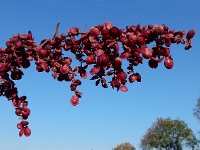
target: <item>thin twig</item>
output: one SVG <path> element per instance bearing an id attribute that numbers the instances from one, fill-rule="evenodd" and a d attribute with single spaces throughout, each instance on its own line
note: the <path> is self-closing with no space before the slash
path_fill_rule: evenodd
<path id="1" fill-rule="evenodd" d="M 58 33 L 58 31 L 60 23 L 58 22 L 56 26 L 56 28 L 53 38 L 54 39 Z"/>
<path id="2" fill-rule="evenodd" d="M 58 22 L 56 26 L 56 28 L 53 38 L 54 39 L 58 33 L 58 31 L 60 23 Z M 46 40 L 38 46 L 40 47 L 41 49 L 47 42 L 51 40 L 52 39 L 48 39 Z"/>
<path id="3" fill-rule="evenodd" d="M 46 40 L 38 46 L 41 48 L 49 41 L 50 41 L 50 39 L 46 39 Z"/>
<path id="4" fill-rule="evenodd" d="M 131 48 L 127 47 L 129 46 L 123 45 L 124 47 L 130 51 L 131 51 Z"/>

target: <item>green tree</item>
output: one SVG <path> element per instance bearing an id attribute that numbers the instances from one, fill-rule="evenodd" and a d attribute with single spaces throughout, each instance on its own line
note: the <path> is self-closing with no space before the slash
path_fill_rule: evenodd
<path id="1" fill-rule="evenodd" d="M 197 101 L 197 103 L 194 109 L 193 108 L 193 113 L 194 115 L 197 119 L 198 120 L 200 121 L 200 96 Z M 198 138 L 200 144 L 200 130 L 198 133 L 199 137 Z"/>
<path id="2" fill-rule="evenodd" d="M 135 147 L 129 143 L 127 142 L 125 143 L 123 143 L 116 146 L 113 150 L 135 150 Z"/>
<path id="3" fill-rule="evenodd" d="M 141 148 L 144 150 L 153 150 L 151 149 L 158 150 L 181 150 L 186 147 L 190 148 L 193 150 L 198 146 L 198 142 L 195 136 L 190 128 L 188 128 L 187 124 L 183 121 L 178 119 L 174 120 L 172 120 L 169 118 L 165 119 L 161 118 L 158 118 L 156 122 L 153 123 L 152 127 L 148 129 L 147 133 L 145 134 L 141 140 Z"/>
<path id="4" fill-rule="evenodd" d="M 193 108 L 193 113 L 196 118 L 200 121 L 200 97 L 197 101 L 197 103 L 194 109 Z"/>

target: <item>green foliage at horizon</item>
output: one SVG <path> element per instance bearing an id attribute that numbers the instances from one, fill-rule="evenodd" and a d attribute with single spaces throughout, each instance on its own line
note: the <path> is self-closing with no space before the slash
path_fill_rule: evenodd
<path id="1" fill-rule="evenodd" d="M 169 118 L 165 119 L 162 118 L 158 118 L 148 130 L 141 140 L 141 148 L 144 150 L 182 150 L 187 147 L 192 149 L 193 150 L 198 146 L 198 141 L 193 132 L 187 125 L 184 121 L 177 119 L 173 120 Z"/>

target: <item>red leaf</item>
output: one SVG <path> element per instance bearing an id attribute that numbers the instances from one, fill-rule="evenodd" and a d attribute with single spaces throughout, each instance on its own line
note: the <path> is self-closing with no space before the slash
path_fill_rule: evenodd
<path id="1" fill-rule="evenodd" d="M 95 55 L 100 56 L 100 55 L 105 53 L 104 52 L 102 49 L 99 49 L 95 51 Z"/>
<path id="2" fill-rule="evenodd" d="M 100 79 L 98 79 L 95 84 L 96 84 L 97 87 L 100 82 Z"/>
<path id="3" fill-rule="evenodd" d="M 121 54 L 120 57 L 122 59 L 126 59 L 132 54 L 129 52 L 125 52 Z"/>
<path id="4" fill-rule="evenodd" d="M 27 126 L 24 130 L 24 135 L 27 137 L 31 135 L 31 131 Z"/>
<path id="5" fill-rule="evenodd" d="M 195 34 L 195 30 L 193 29 L 191 30 L 189 30 L 186 36 L 186 40 L 187 39 L 189 40 L 193 38 Z"/>
<path id="6" fill-rule="evenodd" d="M 89 80 L 94 80 L 99 78 L 99 77 L 95 75 Z"/>
<path id="7" fill-rule="evenodd" d="M 22 128 L 19 133 L 20 138 L 24 133 L 24 128 Z"/>
<path id="8" fill-rule="evenodd" d="M 80 76 L 84 79 L 88 78 L 87 77 L 87 72 L 84 70 L 80 72 Z"/>
<path id="9" fill-rule="evenodd" d="M 121 85 L 123 86 L 120 86 L 120 90 L 124 92 L 127 92 L 128 90 L 128 89 L 125 85 Z"/>
<path id="10" fill-rule="evenodd" d="M 100 71 L 100 66 L 95 66 L 91 69 L 90 73 L 91 75 L 96 74 Z"/>

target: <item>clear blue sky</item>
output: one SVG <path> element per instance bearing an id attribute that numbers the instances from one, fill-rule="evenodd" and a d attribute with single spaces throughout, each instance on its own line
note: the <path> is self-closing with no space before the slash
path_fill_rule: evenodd
<path id="1" fill-rule="evenodd" d="M 199 8 L 200 4 L 199 0 L 172 0 L 164 1 L 154 0 L 148 1 L 142 0 L 138 1 L 134 0 L 78 0 L 23 0 L 17 1 L 11 0 L 1 1 L 0 16 L 0 46 L 5 48 L 5 42 L 13 35 L 17 33 L 26 33 L 31 30 L 36 41 L 40 41 L 44 38 L 52 37 L 57 22 L 61 23 L 59 31 L 64 33 L 69 28 L 76 25 L 82 29 L 97 25 L 106 21 L 110 21 L 115 25 L 121 28 L 126 26 L 140 23 L 141 25 L 156 24 L 160 25 L 163 23 L 176 30 L 187 30 L 195 28 L 196 32 L 196 36 L 193 40 L 193 48 L 189 51 L 185 51 L 183 45 L 176 45 L 172 47 L 172 55 L 175 61 L 174 69 L 170 70 L 165 69 L 162 63 L 155 71 L 147 67 L 147 62 L 135 69 L 142 74 L 142 83 L 129 84 L 129 90 L 127 93 L 117 92 L 110 88 L 105 90 L 100 87 L 95 87 L 94 82 L 86 80 L 79 89 L 84 93 L 80 103 L 77 107 L 70 106 L 69 100 L 72 94 L 69 89 L 69 84 L 59 82 L 51 78 L 51 74 L 41 73 L 36 73 L 34 63 L 31 68 L 26 70 L 23 78 L 20 82 L 16 82 L 19 89 L 19 95 L 27 95 L 32 113 L 29 119 L 32 132 L 31 138 L 18 137 L 18 130 L 15 125 L 19 122 L 10 103 L 3 97 L 0 98 L 0 150 L 92 150 L 110 150 L 115 146 L 123 142 L 129 142 L 139 149 L 140 140 L 147 130 L 158 117 L 170 117 L 174 119 L 178 118 L 184 120 L 195 133 L 200 130 L 200 124 L 193 116 L 192 111 L 200 94 L 200 64 L 199 60 L 200 54 L 200 25 Z"/>

